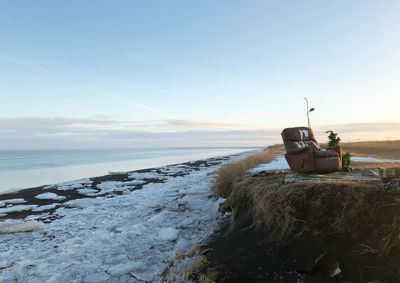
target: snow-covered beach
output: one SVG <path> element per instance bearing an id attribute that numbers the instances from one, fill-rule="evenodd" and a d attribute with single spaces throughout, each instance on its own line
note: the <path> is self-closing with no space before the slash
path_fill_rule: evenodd
<path id="1" fill-rule="evenodd" d="M 0 282 L 158 282 L 162 273 L 174 259 L 177 253 L 183 253 L 194 245 L 207 239 L 218 227 L 224 216 L 218 213 L 218 207 L 222 200 L 212 195 L 211 188 L 218 169 L 228 162 L 246 157 L 250 152 L 238 154 L 131 172 L 121 172 L 101 177 L 68 182 L 26 190 L 0 196 L 0 215 L 1 219 L 0 234 Z M 39 229 L 25 233 L 9 233 L 14 227 L 19 228 L 22 222 Z"/>

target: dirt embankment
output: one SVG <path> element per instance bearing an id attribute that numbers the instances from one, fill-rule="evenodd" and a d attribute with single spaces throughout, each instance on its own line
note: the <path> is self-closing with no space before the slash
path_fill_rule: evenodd
<path id="1" fill-rule="evenodd" d="M 299 278 L 300 282 L 335 282 L 330 276 L 339 267 L 341 272 L 336 281 L 341 282 L 400 282 L 400 192 L 385 192 L 379 189 L 373 184 L 338 183 L 324 184 L 282 184 L 282 174 L 276 174 L 259 177 L 247 177 L 237 184 L 222 209 L 232 211 L 232 221 L 222 234 L 208 245 L 207 262 L 202 271 L 207 278 L 216 282 L 296 282 Z"/>
<path id="2" fill-rule="evenodd" d="M 321 183 L 305 183 L 283 184 L 284 173 L 266 173 L 255 176 L 248 174 L 238 175 L 221 188 L 216 182 L 216 193 L 228 197 L 220 211 L 232 213 L 231 221 L 223 231 L 210 242 L 198 253 L 202 255 L 188 277 L 201 282 L 400 282 L 400 191 L 383 191 L 376 181 L 362 182 L 344 182 L 336 181 Z M 279 150 L 272 155 L 281 154 Z"/>

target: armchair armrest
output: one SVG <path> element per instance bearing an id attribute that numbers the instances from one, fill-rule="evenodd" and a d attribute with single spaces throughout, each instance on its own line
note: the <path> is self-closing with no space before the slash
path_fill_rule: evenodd
<path id="1" fill-rule="evenodd" d="M 333 150 L 336 151 L 339 155 L 340 159 L 342 156 L 342 147 L 340 146 L 330 146 L 323 149 L 329 150 Z"/>
<path id="2" fill-rule="evenodd" d="M 306 147 L 299 148 L 295 148 L 289 149 L 287 150 L 287 154 L 291 154 L 295 155 L 296 154 L 300 154 L 307 151 L 311 149 L 311 147 L 310 146 L 306 146 Z"/>

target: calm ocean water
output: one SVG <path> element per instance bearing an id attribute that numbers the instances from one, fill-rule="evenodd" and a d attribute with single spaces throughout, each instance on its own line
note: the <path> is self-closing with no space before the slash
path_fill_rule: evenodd
<path id="1" fill-rule="evenodd" d="M 82 178 L 102 175 L 116 171 L 127 171 L 154 167 L 212 157 L 233 154 L 249 150 L 250 148 L 165 148 L 163 149 L 128 149 L 106 150 L 60 150 L 38 151 L 0 151 L 0 193 L 37 186 Z"/>

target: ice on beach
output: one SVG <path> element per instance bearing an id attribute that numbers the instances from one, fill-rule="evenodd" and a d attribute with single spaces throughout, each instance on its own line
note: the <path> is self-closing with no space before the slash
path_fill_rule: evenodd
<path id="1" fill-rule="evenodd" d="M 54 220 L 48 223 L 40 229 L 29 233 L 3 234 L 0 243 L 0 258 L 5 261 L 6 268 L 2 269 L 1 279 L 5 282 L 154 282 L 160 282 L 162 273 L 175 258 L 177 251 L 181 252 L 208 238 L 226 218 L 217 211 L 221 200 L 210 196 L 210 190 L 216 177 L 217 171 L 227 160 L 220 163 L 197 171 L 192 168 L 180 168 L 187 176 L 171 177 L 165 178 L 163 183 L 157 182 L 146 184 L 139 190 L 130 191 L 123 195 L 109 195 L 71 200 L 58 207 L 51 215 Z M 130 180 L 124 183 L 103 183 L 109 189 L 133 186 Z M 145 180 L 144 176 L 136 173 L 135 180 Z M 33 219 L 40 216 L 33 215 L 25 219 Z M 50 214 L 43 214 L 46 218 Z"/>
<path id="2" fill-rule="evenodd" d="M 102 199 L 98 199 L 82 198 L 83 199 L 79 199 L 71 200 L 69 201 L 64 203 L 65 206 L 73 208 L 86 208 L 92 206 L 101 201 L 102 201 Z"/>
<path id="3" fill-rule="evenodd" d="M 27 221 L 25 222 L 21 221 L 7 220 L 3 222 L 0 222 L 0 232 L 1 234 L 8 233 L 27 232 L 36 230 L 42 228 L 44 225 L 44 223 L 40 221 Z"/>
<path id="4" fill-rule="evenodd" d="M 22 198 L 14 198 L 16 199 L 11 199 L 5 200 L 3 201 L 7 204 L 17 204 L 26 203 L 26 201 Z"/>
<path id="5" fill-rule="evenodd" d="M 2 260 L 4 261 L 0 261 L 0 270 L 6 268 L 10 266 L 10 263 L 8 261 Z"/>
<path id="6" fill-rule="evenodd" d="M 144 184 L 145 182 L 141 180 L 132 180 L 128 181 L 124 181 L 126 182 L 120 181 L 105 181 L 97 185 L 97 188 L 101 191 L 97 194 L 111 193 L 109 192 L 118 191 L 124 191 L 129 189 L 130 187 Z"/>
<path id="7" fill-rule="evenodd" d="M 136 271 L 139 269 L 145 269 L 145 264 L 142 262 L 129 262 L 127 263 L 119 264 L 112 266 L 111 267 L 107 269 L 107 273 L 113 276 L 116 276 L 128 274 L 131 272 Z"/>
<path id="8" fill-rule="evenodd" d="M 268 163 L 261 164 L 256 167 L 253 168 L 248 171 L 249 172 L 252 174 L 256 174 L 261 172 L 275 170 L 285 170 L 290 169 L 288 164 L 284 156 L 280 156 Z"/>
<path id="9" fill-rule="evenodd" d="M 84 179 L 82 179 L 76 180 L 63 182 L 47 186 L 46 186 L 42 189 L 56 189 L 62 191 L 74 189 L 83 188 L 92 184 L 94 182 L 87 178 Z"/>
<path id="10" fill-rule="evenodd" d="M 55 203 L 56 204 L 42 205 L 32 209 L 33 212 L 39 212 L 52 209 L 56 208 L 56 207 L 61 204 Z"/>
<path id="11" fill-rule="evenodd" d="M 158 233 L 158 239 L 162 241 L 174 241 L 178 238 L 179 230 L 174 228 L 162 228 Z"/>
<path id="12" fill-rule="evenodd" d="M 43 193 L 36 196 L 35 197 L 35 198 L 43 200 L 62 200 L 66 198 L 64 196 L 60 196 L 54 193 L 48 192 L 47 193 Z"/>
<path id="13" fill-rule="evenodd" d="M 51 215 L 48 213 L 43 213 L 39 214 L 33 214 L 28 216 L 23 220 L 28 221 L 41 219 L 45 219 L 49 217 Z"/>
<path id="14" fill-rule="evenodd" d="M 37 207 L 37 205 L 16 205 L 14 206 L 7 207 L 3 208 L 0 208 L 0 214 L 7 214 L 12 213 L 25 211 L 30 210 Z"/>
<path id="15" fill-rule="evenodd" d="M 6 206 L 6 202 L 2 201 L 0 201 L 0 208 Z"/>
<path id="16" fill-rule="evenodd" d="M 85 188 L 83 189 L 77 189 L 77 190 L 80 194 L 91 195 L 95 194 L 99 191 L 98 190 L 89 188 Z"/>
<path id="17" fill-rule="evenodd" d="M 136 172 L 130 173 L 129 176 L 130 179 L 144 180 L 147 179 L 167 179 L 167 177 L 163 175 L 160 174 L 154 170 L 155 171 L 147 172 L 142 172 L 144 173 Z"/>

